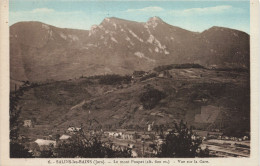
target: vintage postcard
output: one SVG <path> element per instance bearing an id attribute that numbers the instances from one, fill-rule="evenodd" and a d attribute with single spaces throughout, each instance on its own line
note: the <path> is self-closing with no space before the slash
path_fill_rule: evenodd
<path id="1" fill-rule="evenodd" d="M 1 166 L 22 165 L 201 165 L 258 165 L 258 123 L 259 69 L 258 64 L 259 46 L 258 1 L 233 1 L 183 1 L 167 0 L 163 1 L 149 0 L 135 1 L 113 0 L 10 0 L 2 2 L 1 7 L 1 83 Z"/>

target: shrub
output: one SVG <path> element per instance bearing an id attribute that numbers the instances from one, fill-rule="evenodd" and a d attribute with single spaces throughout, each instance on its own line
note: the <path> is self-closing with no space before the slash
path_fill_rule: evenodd
<path id="1" fill-rule="evenodd" d="M 159 66 L 154 68 L 155 71 L 159 72 L 167 70 L 176 69 L 180 69 L 195 68 L 204 68 L 204 67 L 198 64 L 188 63 L 184 64 L 177 64 L 165 65 Z"/>
<path id="2" fill-rule="evenodd" d="M 19 134 L 19 122 L 18 120 L 20 115 L 21 109 L 22 108 L 18 107 L 18 103 L 25 91 L 29 90 L 31 88 L 26 84 L 22 86 L 16 91 L 10 93 L 10 106 L 9 110 L 10 122 L 10 131 L 9 135 L 10 139 L 10 158 L 29 158 L 33 157 L 31 153 L 21 144 L 20 144 L 18 140 Z"/>
<path id="3" fill-rule="evenodd" d="M 134 71 L 133 74 L 135 76 L 143 76 L 145 73 L 145 71 Z"/>
<path id="4" fill-rule="evenodd" d="M 33 157 L 31 153 L 29 152 L 28 151 L 28 150 L 24 148 L 24 146 L 20 144 L 15 142 L 11 142 L 10 145 L 10 158 L 31 158 Z"/>
<path id="5" fill-rule="evenodd" d="M 150 78 L 156 77 L 156 73 L 151 73 L 149 74 L 145 76 L 144 76 L 140 79 L 141 81 L 146 80 Z"/>
<path id="6" fill-rule="evenodd" d="M 152 109 L 158 104 L 161 99 L 165 98 L 165 93 L 151 87 L 152 88 L 147 88 L 147 90 L 143 93 L 141 94 L 139 98 L 140 98 L 140 101 L 145 109 Z"/>
<path id="7" fill-rule="evenodd" d="M 159 151 L 157 157 L 169 157 L 184 158 L 197 157 L 195 156 L 204 157 L 208 157 L 209 155 L 208 151 L 207 149 L 203 150 L 199 147 L 203 140 L 196 138 L 191 139 L 194 135 L 192 131 L 192 128 L 189 129 L 186 124 L 184 124 L 182 120 L 179 125 L 175 123 L 175 127 L 173 131 L 166 135 L 165 142 L 159 147 Z"/>
<path id="8" fill-rule="evenodd" d="M 126 83 L 127 84 L 131 82 L 131 76 L 127 75 L 126 76 L 122 76 L 114 74 L 110 75 L 106 75 L 102 76 L 99 78 L 99 82 L 100 84 L 111 85 Z"/>

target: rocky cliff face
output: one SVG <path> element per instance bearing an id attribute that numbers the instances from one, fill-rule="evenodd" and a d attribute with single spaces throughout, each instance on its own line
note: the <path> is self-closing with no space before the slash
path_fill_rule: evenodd
<path id="1" fill-rule="evenodd" d="M 100 25 L 93 25 L 90 30 L 84 30 L 64 29 L 38 22 L 22 22 L 14 24 L 10 28 L 10 46 L 11 80 L 45 81 L 49 79 L 58 80 L 70 79 L 75 77 L 114 73 L 121 74 L 126 74 L 131 73 L 135 70 L 148 70 L 160 65 L 184 63 L 197 63 L 206 67 L 225 68 L 249 68 L 249 35 L 243 32 L 231 29 L 220 27 L 213 27 L 201 33 L 188 31 L 168 24 L 157 17 L 152 17 L 146 22 L 137 22 L 113 18 L 105 18 Z"/>

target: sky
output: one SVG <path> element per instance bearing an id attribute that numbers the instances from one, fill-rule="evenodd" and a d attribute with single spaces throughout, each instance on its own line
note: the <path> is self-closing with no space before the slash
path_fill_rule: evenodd
<path id="1" fill-rule="evenodd" d="M 9 0 L 9 21 L 10 25 L 22 21 L 39 21 L 48 24 L 63 28 L 86 29 L 90 29 L 93 24 L 99 25 L 105 17 L 114 17 L 141 22 L 146 22 L 150 17 L 157 16 L 169 24 L 193 31 L 197 32 L 201 32 L 213 26 L 219 26 L 226 27 L 243 31 L 249 34 L 250 32 L 250 4 L 249 0 L 239 1 L 234 0 L 228 1 L 223 0 L 221 1 L 179 1 L 173 0 L 155 1 L 145 0 L 139 1 L 129 0 L 131 1 L 123 0 L 120 1 L 116 0 L 66 0 Z"/>

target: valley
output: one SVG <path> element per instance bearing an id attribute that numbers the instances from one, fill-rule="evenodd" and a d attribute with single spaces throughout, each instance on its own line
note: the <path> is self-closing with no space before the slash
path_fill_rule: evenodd
<path id="1" fill-rule="evenodd" d="M 83 30 L 60 28 L 40 22 L 18 22 L 10 27 L 10 136 L 15 154 L 18 146 L 23 146 L 32 153 L 34 157 L 154 157 L 209 157 L 244 157 L 248 157 L 250 153 L 250 47 L 249 41 L 250 37 L 247 33 L 233 29 L 214 26 L 202 32 L 193 32 L 168 24 L 158 17 L 152 17 L 146 22 L 138 22 L 112 17 L 104 19 L 99 25 L 93 25 L 90 30 Z M 185 149 L 177 146 L 190 143 L 190 147 Z M 165 144 L 174 141 L 171 149 Z M 179 153 L 170 152 L 174 148 Z M 85 152 L 79 156 L 78 151 Z M 98 146 L 100 151 L 95 150 Z"/>

